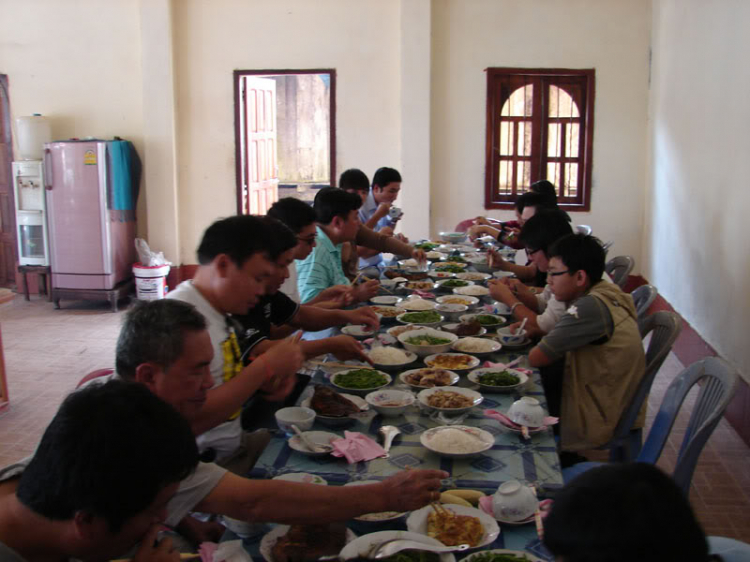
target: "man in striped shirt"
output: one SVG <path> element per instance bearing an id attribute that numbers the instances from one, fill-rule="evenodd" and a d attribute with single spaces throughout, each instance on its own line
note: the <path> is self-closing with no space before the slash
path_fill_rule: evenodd
<path id="1" fill-rule="evenodd" d="M 334 285 L 349 285 L 350 281 L 344 274 L 341 258 L 341 247 L 343 243 L 354 240 L 360 227 L 358 211 L 362 203 L 360 197 L 337 188 L 321 188 L 315 199 L 314 206 L 317 223 L 317 245 L 306 259 L 297 261 L 298 287 L 302 304 L 312 300 L 323 290 Z M 354 302 L 365 301 L 377 294 L 380 283 L 376 280 L 368 280 L 353 288 Z"/>

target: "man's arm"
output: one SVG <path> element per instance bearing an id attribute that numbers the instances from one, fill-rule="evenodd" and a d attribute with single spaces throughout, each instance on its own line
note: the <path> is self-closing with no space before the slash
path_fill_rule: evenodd
<path id="1" fill-rule="evenodd" d="M 408 511 L 418 509 L 433 500 L 441 484 L 440 480 L 448 476 L 446 472 L 434 470 L 411 470 L 402 472 L 379 483 L 358 487 L 356 494 L 342 486 L 323 486 L 273 480 L 251 480 L 227 473 L 216 486 L 194 509 L 198 511 L 221 514 L 250 522 L 273 522 L 287 524 L 316 524 L 347 520 L 368 513 L 388 511 Z"/>
<path id="2" fill-rule="evenodd" d="M 306 305 L 302 305 L 297 313 L 290 322 L 291 325 L 309 331 L 316 331 L 336 326 L 340 326 L 348 324 L 364 324 L 373 329 L 379 329 L 379 324 L 378 317 L 370 307 L 362 307 L 352 310 L 332 310 Z"/>

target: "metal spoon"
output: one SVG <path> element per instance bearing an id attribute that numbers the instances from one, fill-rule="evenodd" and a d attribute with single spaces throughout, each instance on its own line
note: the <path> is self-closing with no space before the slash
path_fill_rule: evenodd
<path id="1" fill-rule="evenodd" d="M 432 545 L 412 540 L 404 539 L 393 539 L 379 544 L 374 549 L 370 551 L 368 558 L 373 559 L 380 559 L 385 558 L 403 550 L 419 550 L 438 553 L 453 552 L 459 552 L 464 551 L 470 548 L 470 544 L 464 544 L 453 546 Z"/>
<path id="2" fill-rule="evenodd" d="M 394 426 L 387 425 L 381 427 L 378 432 L 383 439 L 383 447 L 386 452 L 386 457 L 383 458 L 389 458 L 388 453 L 392 445 L 393 440 L 397 435 L 401 433 L 400 429 Z"/>
<path id="3" fill-rule="evenodd" d="M 320 445 L 316 444 L 309 440 L 299 428 L 294 424 L 292 424 L 292 428 L 295 433 L 302 441 L 308 449 L 314 453 L 321 453 L 333 451 L 333 447 L 329 445 Z"/>

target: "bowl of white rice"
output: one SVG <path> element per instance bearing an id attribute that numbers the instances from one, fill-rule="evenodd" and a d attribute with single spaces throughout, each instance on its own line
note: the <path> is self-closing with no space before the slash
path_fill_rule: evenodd
<path id="1" fill-rule="evenodd" d="M 496 443 L 493 435 L 486 431 L 475 427 L 465 426 L 441 426 L 426 430 L 421 434 L 420 441 L 425 448 L 441 456 L 456 458 L 465 458 L 477 455 L 490 449 Z"/>
<path id="2" fill-rule="evenodd" d="M 402 301 L 396 305 L 399 308 L 409 311 L 422 311 L 431 310 L 435 308 L 436 304 L 434 301 L 420 298 L 418 297 L 413 297 Z"/>
<path id="3" fill-rule="evenodd" d="M 409 351 L 421 357 L 425 357 L 434 354 L 449 351 L 451 344 L 459 338 L 454 334 L 432 328 L 422 328 L 420 329 L 403 333 L 397 336 L 398 341 Z"/>
<path id="4" fill-rule="evenodd" d="M 411 351 L 407 351 L 391 346 L 378 346 L 371 349 L 367 354 L 374 363 L 375 368 L 385 371 L 391 371 L 400 369 L 415 362 L 418 358 L 417 354 Z"/>
<path id="5" fill-rule="evenodd" d="M 454 294 L 465 296 L 471 296 L 476 297 L 486 302 L 490 302 L 492 300 L 490 296 L 490 290 L 486 287 L 479 285 L 470 285 L 470 286 L 454 288 L 453 291 Z"/>
<path id="6" fill-rule="evenodd" d="M 499 351 L 502 347 L 501 343 L 495 340 L 485 338 L 465 337 L 466 338 L 461 338 L 454 342 L 451 347 L 455 351 L 465 353 L 479 357 L 485 357 L 491 354 Z"/>
<path id="7" fill-rule="evenodd" d="M 450 321 L 454 321 L 458 320 L 461 315 L 465 314 L 468 310 L 468 306 L 460 304 L 448 304 L 444 303 L 442 304 L 438 304 L 435 308 L 446 320 Z"/>

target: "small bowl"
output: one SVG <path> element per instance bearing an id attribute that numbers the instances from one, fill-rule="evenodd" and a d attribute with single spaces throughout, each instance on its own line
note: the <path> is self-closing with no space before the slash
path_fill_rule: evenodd
<path id="1" fill-rule="evenodd" d="M 378 316 L 380 320 L 381 324 L 392 323 L 396 321 L 397 316 L 403 313 L 405 311 L 403 309 L 396 306 L 373 305 L 371 308 Z"/>
<path id="2" fill-rule="evenodd" d="M 513 277 L 515 274 L 509 271 L 503 271 L 499 270 L 492 273 L 493 277 L 498 278 Z"/>
<path id="3" fill-rule="evenodd" d="M 439 369 L 441 371 L 447 374 L 449 379 L 447 384 L 443 385 L 417 384 L 410 380 L 411 375 L 414 375 L 423 372 L 437 371 L 438 369 L 422 368 L 418 369 L 414 369 L 403 372 L 399 376 L 401 382 L 416 390 L 423 390 L 429 388 L 441 387 L 444 388 L 454 385 L 459 382 L 460 376 L 452 371 L 443 369 Z"/>
<path id="4" fill-rule="evenodd" d="M 416 312 L 433 310 L 437 304 L 434 301 L 417 297 L 412 297 L 401 301 L 396 307 L 408 311 Z"/>
<path id="5" fill-rule="evenodd" d="M 497 336 L 503 344 L 508 345 L 517 345 L 522 343 L 526 341 L 528 332 L 525 329 L 514 333 L 511 333 L 509 325 L 505 327 L 497 329 Z"/>
<path id="6" fill-rule="evenodd" d="M 468 322 L 475 319 L 485 328 L 489 331 L 494 330 L 506 325 L 508 321 L 505 317 L 498 315 L 486 313 L 474 313 L 470 314 L 464 315 L 459 318 L 461 322 Z M 476 318 L 481 317 L 486 322 L 482 322 Z M 495 322 L 489 322 L 489 318 L 484 317 L 491 317 Z"/>
<path id="7" fill-rule="evenodd" d="M 493 314 L 504 316 L 509 316 L 512 314 L 509 306 L 504 303 L 498 301 L 494 301 L 491 305 Z"/>
<path id="8" fill-rule="evenodd" d="M 449 414 L 454 415 L 466 412 L 470 410 L 481 403 L 484 399 L 481 393 L 475 391 L 467 388 L 459 387 L 435 387 L 420 391 L 417 398 L 424 407 Z M 429 400 L 432 395 L 439 391 L 450 392 L 463 395 L 471 400 L 471 405 L 454 408 L 437 407 L 429 404 Z"/>
<path id="9" fill-rule="evenodd" d="M 486 357 L 499 351 L 502 347 L 500 343 L 494 340 L 486 338 L 478 338 L 469 336 L 469 337 L 460 338 L 452 344 L 451 349 L 457 352 L 469 354 L 478 357 Z M 484 351 L 470 351 L 461 347 L 471 344 L 482 344 Z"/>
<path id="10" fill-rule="evenodd" d="M 458 339 L 457 335 L 431 328 L 423 328 L 423 329 L 407 332 L 397 336 L 398 341 L 404 346 L 404 348 L 420 357 L 424 357 L 438 353 L 442 353 L 448 351 L 453 343 Z M 423 345 L 410 343 L 406 340 L 419 336 L 429 336 L 449 340 L 448 342 L 443 344 Z"/>
<path id="11" fill-rule="evenodd" d="M 462 287 L 466 287 L 470 286 L 474 284 L 474 282 L 458 278 L 461 273 L 456 275 L 457 278 L 451 279 L 445 279 L 437 281 L 436 285 L 436 289 L 448 292 L 452 292 L 453 289 Z"/>
<path id="12" fill-rule="evenodd" d="M 445 319 L 454 322 L 458 320 L 461 315 L 465 314 L 468 310 L 468 306 L 460 304 L 440 304 L 435 307 L 435 310 L 441 314 Z"/>
<path id="13" fill-rule="evenodd" d="M 365 396 L 367 403 L 379 413 L 385 417 L 390 417 L 399 416 L 405 413 L 408 408 L 414 404 L 415 400 L 414 395 L 409 392 L 392 389 L 373 391 Z"/>
<path id="14" fill-rule="evenodd" d="M 439 313 L 435 313 L 435 315 L 431 315 L 432 320 L 424 321 L 415 321 L 413 316 L 409 316 L 417 314 L 433 312 L 435 311 L 421 311 L 417 312 L 406 312 L 396 317 L 397 321 L 403 324 L 411 324 L 423 326 L 436 326 L 443 322 L 444 318 Z"/>
<path id="15" fill-rule="evenodd" d="M 420 265 L 415 258 L 409 258 L 408 259 L 400 260 L 398 261 L 398 265 L 403 269 L 415 270 L 419 271 Z M 429 265 L 429 262 L 426 263 Z"/>
<path id="16" fill-rule="evenodd" d="M 539 427 L 543 425 L 545 416 L 545 412 L 537 399 L 529 396 L 524 396 L 512 404 L 508 412 L 508 417 L 515 423 L 519 425 L 524 425 L 528 427 Z"/>
<path id="17" fill-rule="evenodd" d="M 501 386 L 491 385 L 480 382 L 480 377 L 487 373 L 498 372 L 502 371 L 500 369 L 491 367 L 485 367 L 476 369 L 470 372 L 467 377 L 469 381 L 479 385 L 480 389 L 486 392 L 498 393 L 513 392 L 521 389 L 528 382 L 528 376 L 523 372 L 512 369 L 503 369 L 503 371 L 507 371 L 518 378 L 519 382 L 513 385 Z"/>
<path id="18" fill-rule="evenodd" d="M 306 431 L 311 429 L 316 417 L 315 411 L 310 408 L 302 407 L 285 407 L 276 411 L 275 416 L 278 427 L 286 433 L 293 433 L 292 424 L 296 425 L 302 431 Z"/>
<path id="19" fill-rule="evenodd" d="M 332 375 L 330 379 L 331 384 L 340 392 L 350 393 L 359 396 L 364 396 L 372 391 L 377 390 L 389 385 L 393 379 L 387 373 L 374 369 L 363 367 L 355 369 L 350 369 L 339 371 Z M 353 371 L 360 370 L 362 369 L 372 370 L 385 377 L 385 382 L 368 388 L 350 388 L 337 384 L 337 380 L 340 380 L 342 376 Z"/>
<path id="20" fill-rule="evenodd" d="M 440 236 L 442 240 L 449 244 L 460 244 L 466 241 L 467 237 L 467 232 L 440 232 Z"/>
<path id="21" fill-rule="evenodd" d="M 454 295 L 447 295 L 438 297 L 435 299 L 437 303 L 442 304 L 464 304 L 471 309 L 479 304 L 480 300 L 479 298 L 470 296 L 452 294 Z M 453 303 L 449 301 L 459 299 L 463 302 L 459 303 Z"/>
<path id="22" fill-rule="evenodd" d="M 498 519 L 513 522 L 521 521 L 528 518 L 534 514 L 538 506 L 538 500 L 531 489 L 516 480 L 510 480 L 500 485 L 497 491 L 492 498 L 492 503 L 493 515 Z"/>
<path id="23" fill-rule="evenodd" d="M 376 331 L 370 330 L 363 325 L 346 325 L 341 328 L 342 334 L 347 335 L 353 337 L 357 339 L 366 339 L 373 336 Z"/>
<path id="24" fill-rule="evenodd" d="M 401 297 L 392 295 L 383 295 L 379 296 L 371 297 L 370 302 L 375 305 L 394 306 L 403 300 Z M 383 282 L 381 280 L 381 285 Z"/>

